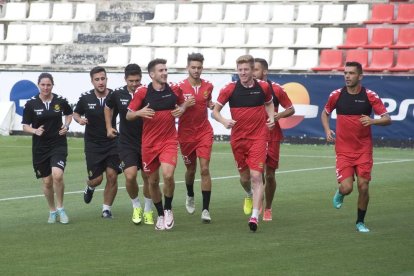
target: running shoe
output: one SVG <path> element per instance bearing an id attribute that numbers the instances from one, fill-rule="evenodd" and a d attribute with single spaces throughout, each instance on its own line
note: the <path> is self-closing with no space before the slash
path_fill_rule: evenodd
<path id="1" fill-rule="evenodd" d="M 371 231 L 365 226 L 365 224 L 363 222 L 360 222 L 356 224 L 356 231 L 359 232 L 366 233 Z"/>
<path id="2" fill-rule="evenodd" d="M 206 209 L 205 208 L 202 212 L 201 217 L 202 222 L 206 223 L 210 223 L 211 221 L 211 219 L 209 211 Z"/>
<path id="3" fill-rule="evenodd" d="M 102 218 L 106 218 L 110 219 L 112 218 L 112 214 L 110 210 L 104 210 L 102 213 Z"/>
<path id="4" fill-rule="evenodd" d="M 245 197 L 244 202 L 243 210 L 244 210 L 245 215 L 250 215 L 252 212 L 253 205 L 253 201 L 252 197 Z"/>
<path id="5" fill-rule="evenodd" d="M 48 223 L 51 224 L 56 223 L 57 219 L 57 211 L 53 211 L 55 212 L 50 212 L 49 214 Z"/>
<path id="6" fill-rule="evenodd" d="M 156 225 L 155 226 L 155 230 L 165 230 L 164 220 L 164 216 L 158 216 Z"/>
<path id="7" fill-rule="evenodd" d="M 58 208 L 57 213 L 59 217 L 60 223 L 65 224 L 69 223 L 69 219 L 64 209 L 62 208 L 63 209 L 59 209 Z"/>
<path id="8" fill-rule="evenodd" d="M 144 219 L 144 223 L 149 225 L 153 225 L 154 223 L 153 215 L 153 211 L 147 211 L 149 212 L 144 212 L 143 217 Z"/>
<path id="9" fill-rule="evenodd" d="M 335 194 L 333 198 L 333 204 L 334 208 L 338 209 L 341 208 L 343 201 L 344 197 L 345 196 L 339 193 L 339 189 L 338 189 Z"/>
<path id="10" fill-rule="evenodd" d="M 172 210 L 164 210 L 164 225 L 166 230 L 171 229 L 174 225 L 174 219 Z"/>
<path id="11" fill-rule="evenodd" d="M 142 220 L 143 211 L 141 207 L 137 207 L 139 208 L 133 208 L 132 222 L 135 224 L 140 224 Z"/>
<path id="12" fill-rule="evenodd" d="M 94 190 L 89 189 L 89 186 L 87 185 L 84 191 L 84 202 L 87 204 L 89 204 L 91 201 L 93 197 Z"/>
<path id="13" fill-rule="evenodd" d="M 272 221 L 272 209 L 265 209 L 263 215 L 263 221 Z"/>
<path id="14" fill-rule="evenodd" d="M 256 232 L 258 225 L 258 221 L 255 217 L 251 217 L 249 220 L 248 224 L 250 229 L 252 232 Z"/>
<path id="15" fill-rule="evenodd" d="M 186 209 L 189 214 L 193 214 L 195 211 L 195 202 L 194 197 L 191 197 L 187 195 L 186 198 Z"/>

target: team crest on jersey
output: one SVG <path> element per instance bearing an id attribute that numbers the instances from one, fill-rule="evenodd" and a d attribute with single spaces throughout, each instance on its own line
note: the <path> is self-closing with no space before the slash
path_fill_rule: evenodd
<path id="1" fill-rule="evenodd" d="M 54 110 L 55 112 L 59 112 L 60 110 L 60 105 L 59 104 L 55 104 L 54 106 Z"/>
<path id="2" fill-rule="evenodd" d="M 204 98 L 207 99 L 208 97 L 208 91 L 204 91 L 203 94 Z"/>

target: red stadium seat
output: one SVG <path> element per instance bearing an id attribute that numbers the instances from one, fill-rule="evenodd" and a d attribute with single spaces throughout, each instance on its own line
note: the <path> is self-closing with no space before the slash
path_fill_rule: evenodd
<path id="1" fill-rule="evenodd" d="M 413 23 L 414 21 L 414 4 L 404 3 L 400 4 L 399 3 L 397 18 L 393 21 L 390 23 L 397 24 L 404 24 Z"/>
<path id="2" fill-rule="evenodd" d="M 374 4 L 372 8 L 372 14 L 370 19 L 366 21 L 363 22 L 366 24 L 377 24 L 390 22 L 393 20 L 394 14 L 394 4 Z"/>
<path id="3" fill-rule="evenodd" d="M 368 44 L 368 29 L 364 28 L 349 28 L 346 33 L 346 39 L 344 44 L 337 47 L 340 49 L 349 49 L 361 47 Z"/>
<path id="4" fill-rule="evenodd" d="M 402 72 L 407 71 L 414 70 L 414 50 L 400 50 L 399 52 L 398 50 L 398 55 L 397 60 L 395 66 L 389 69 L 389 71 L 394 72 Z"/>
<path id="5" fill-rule="evenodd" d="M 312 70 L 315 71 L 328 71 L 335 70 L 338 68 L 343 66 L 343 51 L 341 50 L 336 50 L 326 49 L 321 51 L 319 66 L 317 67 L 313 67 Z"/>
<path id="6" fill-rule="evenodd" d="M 368 50 L 365 50 L 354 49 L 346 51 L 346 55 L 345 62 L 354 61 L 359 62 L 362 66 L 364 70 L 368 65 Z M 338 70 L 343 71 L 344 69 L 343 65 L 342 67 L 339 67 Z"/>
<path id="7" fill-rule="evenodd" d="M 394 36 L 394 32 L 393 28 L 374 28 L 373 31 L 371 40 L 369 44 L 363 46 L 363 48 L 371 48 L 378 49 L 382 48 L 389 47 L 393 44 Z"/>
<path id="8" fill-rule="evenodd" d="M 414 28 L 400 28 L 399 31 L 397 40 L 395 44 L 390 46 L 390 48 L 401 49 L 405 48 L 409 48 L 414 47 Z"/>
<path id="9" fill-rule="evenodd" d="M 394 55 L 394 51 L 390 50 L 375 50 L 372 52 L 372 56 L 370 65 L 366 68 L 365 67 L 365 71 L 373 71 L 371 72 L 378 71 L 382 71 L 389 70 L 393 65 Z"/>

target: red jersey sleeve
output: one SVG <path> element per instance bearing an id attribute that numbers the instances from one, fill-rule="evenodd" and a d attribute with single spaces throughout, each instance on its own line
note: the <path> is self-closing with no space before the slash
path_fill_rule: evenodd
<path id="1" fill-rule="evenodd" d="M 375 114 L 381 116 L 387 113 L 386 107 L 385 106 L 382 101 L 377 94 L 373 91 L 367 89 L 367 95 L 370 103 L 373 108 Z"/>
<path id="2" fill-rule="evenodd" d="M 293 105 L 291 101 L 283 87 L 276 83 L 272 83 L 272 87 L 274 92 L 278 99 L 281 106 L 285 109 L 291 108 Z"/>
<path id="3" fill-rule="evenodd" d="M 214 88 L 213 84 L 207 81 L 206 82 L 207 86 L 207 90 L 209 93 L 207 99 L 208 102 L 212 100 L 212 92 Z"/>
<path id="4" fill-rule="evenodd" d="M 128 107 L 128 110 L 133 111 L 133 112 L 139 110 L 146 95 L 147 91 L 147 87 L 143 86 L 142 86 L 138 88 L 133 97 Z"/>
<path id="5" fill-rule="evenodd" d="M 340 95 L 341 91 L 339 89 L 332 92 L 331 93 L 325 106 L 325 111 L 329 114 L 331 114 L 334 109 L 335 111 L 336 105 L 336 103 Z"/>
<path id="6" fill-rule="evenodd" d="M 223 106 L 228 102 L 234 90 L 236 82 L 231 82 L 225 86 L 220 90 L 219 95 L 217 99 L 217 103 Z"/>
<path id="7" fill-rule="evenodd" d="M 179 84 L 174 83 L 170 83 L 170 87 L 175 95 L 177 96 L 177 104 L 179 105 L 183 104 L 185 100 L 184 96 L 182 92 L 182 90 L 179 85 Z"/>
<path id="8" fill-rule="evenodd" d="M 258 82 L 262 89 L 265 95 L 265 103 L 269 103 L 273 99 L 272 92 L 270 86 L 267 82 L 259 80 Z"/>

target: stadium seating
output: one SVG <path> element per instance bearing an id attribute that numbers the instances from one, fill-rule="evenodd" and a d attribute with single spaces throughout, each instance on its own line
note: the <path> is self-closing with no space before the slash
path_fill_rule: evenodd
<path id="1" fill-rule="evenodd" d="M 346 53 L 345 62 L 354 61 L 359 62 L 362 66 L 364 70 L 368 65 L 368 50 L 352 49 L 351 50 L 347 50 Z M 342 70 L 343 72 L 344 68 L 343 67 L 339 67 L 338 70 Z"/>
<path id="2" fill-rule="evenodd" d="M 0 44 L 4 39 L 4 24 L 0 24 Z"/>
<path id="3" fill-rule="evenodd" d="M 391 68 L 389 68 L 389 71 L 394 72 L 402 72 L 413 71 L 414 69 L 414 50 L 399 50 L 395 66 Z"/>
<path id="4" fill-rule="evenodd" d="M 248 29 L 248 38 L 247 43 L 243 46 L 248 47 L 265 47 L 269 45 L 270 39 L 270 32 L 269 28 L 265 27 L 253 27 Z"/>
<path id="5" fill-rule="evenodd" d="M 372 14 L 370 19 L 365 21 L 364 20 L 364 24 L 376 24 L 387 23 L 392 21 L 394 17 L 394 4 L 382 3 L 377 3 L 372 6 Z"/>
<path id="6" fill-rule="evenodd" d="M 249 50 L 249 54 L 253 56 L 255 58 L 262 58 L 269 62 L 270 58 L 270 50 L 268 49 L 260 49 L 254 48 L 256 49 L 251 49 Z"/>
<path id="7" fill-rule="evenodd" d="M 300 27 L 302 28 L 297 28 L 297 31 L 296 40 L 294 44 L 289 47 L 298 48 L 304 48 L 308 47 L 310 48 L 314 47 L 318 45 L 319 39 L 318 40 L 319 32 L 318 28 L 310 27 Z"/>
<path id="8" fill-rule="evenodd" d="M 301 49 L 297 51 L 296 56 L 296 62 L 294 66 L 288 69 L 293 70 L 310 70 L 314 67 L 318 65 L 318 50 L 312 49 Z"/>
<path id="9" fill-rule="evenodd" d="M 201 29 L 200 40 L 200 47 L 216 47 L 217 45 L 221 45 L 221 44 L 223 40 L 223 29 L 220 27 L 204 27 Z"/>
<path id="10" fill-rule="evenodd" d="M 128 63 L 129 59 L 129 57 L 128 48 L 124 47 L 109 47 L 108 50 L 107 58 L 105 63 L 100 65 L 107 67 L 123 67 Z"/>
<path id="11" fill-rule="evenodd" d="M 0 64 L 21 65 L 27 62 L 27 46 L 21 45 L 7 45 L 6 56 L 4 60 L 5 61 L 0 62 Z"/>
<path id="12" fill-rule="evenodd" d="M 311 4 L 302 4 L 298 6 L 298 12 L 296 20 L 291 23 L 297 23 L 301 24 L 308 23 L 314 23 L 319 21 L 319 5 Z"/>
<path id="13" fill-rule="evenodd" d="M 71 21 L 73 18 L 73 4 L 68 2 L 64 2 L 62 3 L 54 3 L 53 6 L 52 16 L 49 21 L 62 21 L 60 22 Z"/>
<path id="14" fill-rule="evenodd" d="M 220 67 L 222 63 L 222 60 L 223 50 L 219 48 L 203 48 L 205 49 L 200 49 L 199 52 L 203 54 L 205 61 L 204 59 L 203 67 L 205 68 L 212 69 L 216 69 Z"/>
<path id="15" fill-rule="evenodd" d="M 321 19 L 316 23 L 329 24 L 337 24 L 341 23 L 344 19 L 344 5 L 342 4 L 326 4 L 322 6 L 322 12 Z"/>
<path id="16" fill-rule="evenodd" d="M 244 4 L 227 4 L 226 6 L 224 18 L 221 23 L 240 23 L 245 22 L 246 18 L 247 10 L 247 6 Z"/>
<path id="17" fill-rule="evenodd" d="M 73 30 L 74 28 L 72 24 L 70 25 L 54 25 L 53 28 L 53 32 L 51 40 L 49 43 L 52 44 L 61 44 L 72 43 L 73 41 Z"/>
<path id="18" fill-rule="evenodd" d="M 232 48 L 228 48 L 230 49 L 226 49 L 224 55 L 224 61 L 220 68 L 225 69 L 236 69 L 236 62 L 237 58 L 241 56 L 246 54 L 246 50 L 242 48 L 236 48 L 238 49 Z"/>
<path id="19" fill-rule="evenodd" d="M 173 22 L 178 23 L 185 23 L 196 22 L 199 18 L 199 5 L 197 4 L 179 4 L 178 7 L 178 12 L 176 20 Z"/>
<path id="20" fill-rule="evenodd" d="M 347 49 L 356 48 L 364 46 L 368 44 L 368 29 L 364 28 L 349 28 L 346 33 L 346 39 L 344 44 L 343 45 L 339 45 L 338 48 L 343 49 Z"/>
<path id="21" fill-rule="evenodd" d="M 400 3 L 398 7 L 398 11 L 396 19 L 391 22 L 394 24 L 403 24 L 414 23 L 414 3 Z"/>
<path id="22" fill-rule="evenodd" d="M 184 27 L 178 27 L 177 42 L 173 45 L 178 46 L 193 46 L 198 44 L 199 42 L 199 31 L 198 27 L 190 26 L 186 26 Z"/>
<path id="23" fill-rule="evenodd" d="M 76 22 L 82 22 L 95 21 L 96 19 L 96 4 L 94 3 L 79 3 L 76 5 L 76 9 L 75 16 L 71 21 Z"/>
<path id="24" fill-rule="evenodd" d="M 29 16 L 26 19 L 26 20 L 31 21 L 46 21 L 50 19 L 50 3 L 46 2 L 41 2 L 39 3 L 35 2 L 30 4 Z"/>
<path id="25" fill-rule="evenodd" d="M 293 66 L 294 60 L 294 50 L 292 49 L 274 49 L 272 53 L 271 63 L 269 65 L 269 69 L 276 70 L 288 70 L 289 68 Z"/>
<path id="26" fill-rule="evenodd" d="M 163 46 L 172 45 L 175 43 L 176 35 L 176 29 L 175 27 L 167 26 L 155 26 L 153 29 L 153 40 L 151 44 L 151 45 L 158 46 Z"/>
<path id="27" fill-rule="evenodd" d="M 249 7 L 247 21 L 245 22 L 250 23 L 266 23 L 269 21 L 270 17 L 269 7 L 268 5 L 260 4 L 251 4 Z"/>
<path id="28" fill-rule="evenodd" d="M 5 5 L 5 16 L 0 18 L 0 21 L 17 21 L 26 19 L 27 12 L 28 6 L 26 2 L 10 2 Z"/>
<path id="29" fill-rule="evenodd" d="M 34 45 L 36 46 L 31 46 L 30 54 L 30 58 L 26 65 L 49 65 L 51 62 L 51 46 L 46 46 Z"/>
<path id="30" fill-rule="evenodd" d="M 27 41 L 28 37 L 27 25 L 25 24 L 9 24 L 7 30 L 7 35 L 5 40 L 3 42 L 11 44 L 16 43 L 22 43 Z"/>
<path id="31" fill-rule="evenodd" d="M 173 22 L 175 19 L 175 4 L 171 4 L 170 3 L 166 4 L 156 4 L 154 14 L 154 18 L 151 20 L 147 20 L 146 23 L 158 23 Z"/>
<path id="32" fill-rule="evenodd" d="M 165 47 L 158 47 L 154 49 L 154 58 L 162 58 L 167 60 L 167 61 L 166 65 L 169 67 L 174 65 L 172 64 L 175 64 L 176 60 L 175 61 L 176 57 L 175 48 Z"/>
<path id="33" fill-rule="evenodd" d="M 132 48 L 131 51 L 131 56 L 129 62 L 130 63 L 135 63 L 139 65 L 140 67 L 145 68 L 146 68 L 148 64 L 152 59 L 152 48 L 148 47 L 140 47 L 138 48 Z"/>
<path id="34" fill-rule="evenodd" d="M 394 51 L 390 50 L 373 50 L 372 53 L 371 62 L 368 67 L 367 67 L 363 70 L 370 72 L 380 71 L 384 71 L 387 70 L 393 66 L 394 55 Z"/>
<path id="35" fill-rule="evenodd" d="M 280 24 L 293 22 L 294 18 L 295 5 L 287 5 L 289 4 L 284 5 L 274 4 L 272 10 L 272 14 L 270 23 L 280 23 Z"/>
<path id="36" fill-rule="evenodd" d="M 290 27 L 287 27 L 283 28 L 274 28 L 273 31 L 273 35 L 272 40 L 270 44 L 271 47 L 276 47 L 274 48 L 281 47 L 287 47 L 291 46 L 294 42 L 294 31 L 295 29 Z"/>
<path id="37" fill-rule="evenodd" d="M 330 71 L 335 70 L 338 68 L 343 67 L 343 51 L 341 50 L 325 49 L 321 51 L 319 64 L 317 67 L 313 67 L 312 70 L 315 71 Z"/>
<path id="38" fill-rule="evenodd" d="M 342 24 L 361 24 L 365 21 L 367 20 L 369 13 L 369 5 L 367 4 L 349 4 L 348 6 L 347 4 L 347 9 L 346 16 Z"/>
<path id="39" fill-rule="evenodd" d="M 244 45 L 246 41 L 246 37 L 245 32 L 246 34 L 245 28 L 241 27 L 227 27 L 224 29 L 224 33 L 222 46 L 225 47 L 239 47 L 244 46 Z"/>
<path id="40" fill-rule="evenodd" d="M 320 43 L 316 46 L 313 47 L 322 48 L 334 48 L 339 45 L 343 43 L 344 30 L 342 28 L 336 27 L 325 27 L 327 28 L 322 28 L 321 34 L 321 38 Z"/>
<path id="41" fill-rule="evenodd" d="M 392 28 L 374 28 L 372 31 L 372 36 L 370 41 L 369 44 L 361 46 L 364 48 L 371 48 L 378 49 L 382 48 L 389 47 L 393 44 L 394 36 L 394 29 Z"/>
<path id="42" fill-rule="evenodd" d="M 194 53 L 199 51 L 195 48 L 178 48 L 177 53 L 176 63 L 171 67 L 176 68 L 186 68 L 187 66 L 187 60 L 188 54 Z"/>
<path id="43" fill-rule="evenodd" d="M 4 45 L 0 45 L 0 64 L 3 60 L 4 62 L 4 50 L 5 46 Z"/>
<path id="44" fill-rule="evenodd" d="M 203 5 L 201 17 L 199 22 L 204 23 L 220 22 L 223 18 L 223 13 L 224 7 L 223 9 L 223 4 L 219 3 L 208 3 L 210 4 L 205 4 Z"/>
<path id="45" fill-rule="evenodd" d="M 41 24 L 43 25 L 31 25 L 30 29 L 30 33 L 28 41 L 28 43 L 34 44 L 38 43 L 40 44 L 45 43 L 49 43 L 51 38 L 51 34 L 50 27 L 49 25 L 45 25 Z"/>
<path id="46" fill-rule="evenodd" d="M 395 44 L 390 46 L 390 48 L 400 49 L 407 48 L 414 48 L 414 28 L 400 28 L 399 27 L 397 40 Z"/>
<path id="47" fill-rule="evenodd" d="M 151 44 L 152 40 L 152 28 L 148 26 L 135 26 L 131 28 L 130 40 L 129 42 L 124 44 L 125 45 L 147 45 Z"/>

